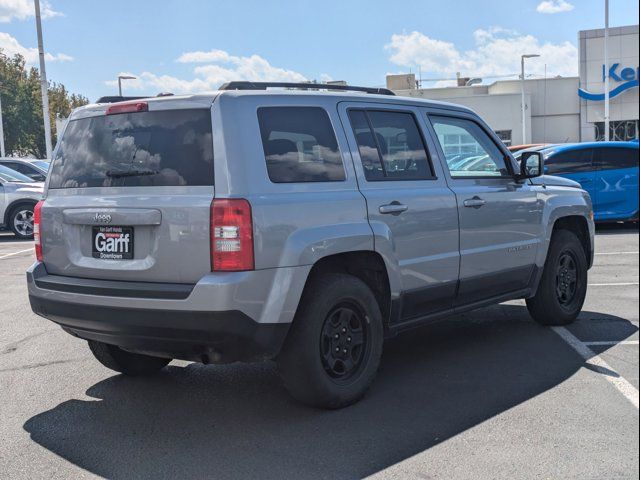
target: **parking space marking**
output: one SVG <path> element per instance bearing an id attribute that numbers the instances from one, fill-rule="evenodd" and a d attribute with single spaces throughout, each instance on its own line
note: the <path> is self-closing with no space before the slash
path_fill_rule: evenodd
<path id="1" fill-rule="evenodd" d="M 586 363 L 596 368 L 596 370 L 603 373 L 605 379 L 609 381 L 627 400 L 633 404 L 637 410 L 639 407 L 639 392 L 632 384 L 625 379 L 610 366 L 600 357 L 593 352 L 588 346 L 573 335 L 569 330 L 564 327 L 551 327 L 555 332 L 580 355 L 582 356 Z"/>
<path id="2" fill-rule="evenodd" d="M 639 345 L 639 341 L 635 340 L 630 340 L 626 341 L 593 341 L 581 342 L 585 345 L 590 346 L 604 346 L 627 345 Z"/>
<path id="3" fill-rule="evenodd" d="M 595 255 L 625 255 L 640 254 L 640 252 L 636 251 L 630 251 L 628 252 L 596 252 Z"/>
<path id="4" fill-rule="evenodd" d="M 0 259 L 2 259 L 15 255 L 22 253 L 29 252 L 33 252 L 33 248 L 31 248 L 27 249 L 18 251 L 3 255 L 0 255 Z"/>
<path id="5" fill-rule="evenodd" d="M 636 286 L 640 284 L 637 282 L 622 282 L 620 283 L 591 283 L 587 285 L 589 286 Z"/>

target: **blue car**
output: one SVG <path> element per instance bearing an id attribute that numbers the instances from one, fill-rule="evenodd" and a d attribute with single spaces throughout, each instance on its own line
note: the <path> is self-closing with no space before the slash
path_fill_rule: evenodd
<path id="1" fill-rule="evenodd" d="M 599 222 L 622 221 L 637 221 L 639 208 L 639 142 L 590 142 L 584 143 L 559 145 L 543 149 L 545 157 L 545 174 L 560 176 L 579 182 L 590 194 L 593 202 L 595 220 Z"/>

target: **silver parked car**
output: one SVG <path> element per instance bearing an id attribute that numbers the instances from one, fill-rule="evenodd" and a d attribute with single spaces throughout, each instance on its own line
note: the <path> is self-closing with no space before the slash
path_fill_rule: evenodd
<path id="1" fill-rule="evenodd" d="M 528 152 L 520 168 L 504 145 L 476 114 L 462 106 L 395 96 L 384 89 L 314 85 L 231 82 L 213 94 L 163 97 L 85 106 L 74 111 L 56 148 L 43 202 L 36 207 L 36 263 L 26 272 L 32 310 L 88 342 L 95 357 L 110 369 L 130 375 L 152 374 L 175 358 L 210 363 L 275 359 L 287 389 L 296 398 L 310 405 L 335 408 L 360 400 L 376 375 L 385 337 L 445 316 L 512 299 L 525 298 L 533 318 L 546 326 L 572 323 L 582 308 L 594 252 L 594 228 L 590 196 L 574 182 L 543 176 L 542 155 Z M 481 157 L 481 162 L 458 162 L 459 153 Z M 309 88 L 342 90 L 323 93 Z"/>
<path id="2" fill-rule="evenodd" d="M 38 200 L 42 199 L 44 187 L 44 183 L 40 182 L 35 182 L 30 178 L 3 165 L 0 165 L 0 229 L 5 228 L 12 230 L 17 237 L 23 239 L 28 239 L 33 238 L 34 230 L 34 208 Z"/>

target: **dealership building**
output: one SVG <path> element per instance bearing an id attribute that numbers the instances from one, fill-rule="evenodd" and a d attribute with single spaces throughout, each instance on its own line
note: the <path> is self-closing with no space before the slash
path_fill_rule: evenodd
<path id="1" fill-rule="evenodd" d="M 439 88 L 418 88 L 414 74 L 387 76 L 387 87 L 399 95 L 427 98 L 461 104 L 469 107 L 482 116 L 506 144 L 513 145 L 528 143 L 558 143 L 604 140 L 604 112 L 605 72 L 609 72 L 610 110 L 610 139 L 615 140 L 630 140 L 638 138 L 639 124 L 639 32 L 638 25 L 609 28 L 609 62 L 605 66 L 604 55 L 604 29 L 589 30 L 579 32 L 579 77 L 557 77 L 525 79 L 526 139 L 522 135 L 521 84 L 520 79 L 496 81 L 490 84 L 475 84 L 471 78 L 458 78 L 458 86 Z"/>

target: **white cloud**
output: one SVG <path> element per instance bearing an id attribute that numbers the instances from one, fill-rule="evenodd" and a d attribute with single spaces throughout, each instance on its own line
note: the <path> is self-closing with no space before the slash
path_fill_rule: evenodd
<path id="1" fill-rule="evenodd" d="M 12 56 L 16 54 L 20 54 L 24 57 L 27 64 L 34 65 L 38 63 L 38 52 L 37 48 L 26 47 L 22 45 L 13 37 L 7 33 L 3 32 L 0 32 L 0 48 L 5 56 Z M 62 62 L 67 61 L 72 61 L 73 57 L 63 53 L 53 54 L 45 52 L 45 60 L 49 62 L 54 61 Z"/>
<path id="2" fill-rule="evenodd" d="M 546 0 L 539 3 L 536 9 L 538 13 L 548 14 L 552 14 L 571 11 L 575 8 L 574 5 L 565 0 Z"/>
<path id="3" fill-rule="evenodd" d="M 160 75 L 150 72 L 144 72 L 137 74 L 121 73 L 136 76 L 137 80 L 126 80 L 126 90 L 145 90 L 149 93 L 153 93 L 165 91 L 175 93 L 191 93 L 214 90 L 223 83 L 234 80 L 298 82 L 305 81 L 306 77 L 300 73 L 271 65 L 267 60 L 257 55 L 252 55 L 247 57 L 231 55 L 223 50 L 213 50 L 209 51 L 197 51 L 183 53 L 176 61 L 180 63 L 190 63 L 197 64 L 193 69 L 194 79 L 183 79 L 168 75 Z M 111 80 L 104 82 L 109 86 L 116 86 L 118 81 Z"/>
<path id="4" fill-rule="evenodd" d="M 458 71 L 464 76 L 483 77 L 504 75 L 508 77 L 519 72 L 521 54 L 536 53 L 542 57 L 528 61 L 527 72 L 536 75 L 543 75 L 545 63 L 550 76 L 560 75 L 569 76 L 577 75 L 578 59 L 578 49 L 569 42 L 558 43 L 542 42 L 532 35 L 524 35 L 514 31 L 498 27 L 474 31 L 475 48 L 462 52 L 453 43 L 431 38 L 417 31 L 406 34 L 394 34 L 385 48 L 391 54 L 390 61 L 405 68 L 422 69 L 422 75 L 439 76 L 446 78 L 453 78 Z"/>
<path id="5" fill-rule="evenodd" d="M 22 20 L 35 15 L 33 0 L 0 0 L 0 23 L 6 23 L 12 21 L 13 19 Z M 50 3 L 46 1 L 42 1 L 40 6 L 41 8 L 41 16 L 45 19 L 64 15 L 61 13 L 54 10 Z"/>

